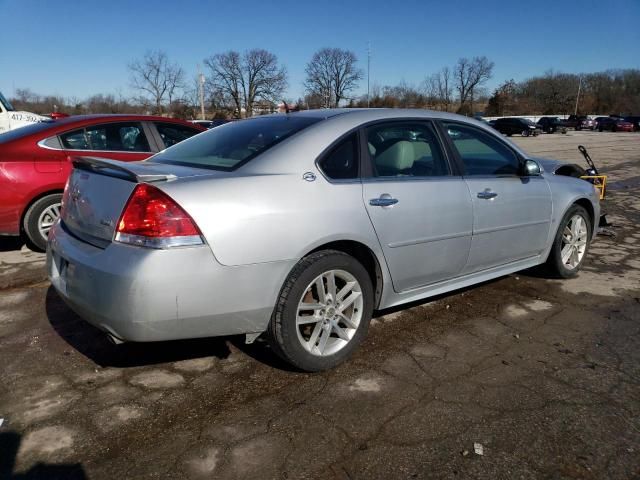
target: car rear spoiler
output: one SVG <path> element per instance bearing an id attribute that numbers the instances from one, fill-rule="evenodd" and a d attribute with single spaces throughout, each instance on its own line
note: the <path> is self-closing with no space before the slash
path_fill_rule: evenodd
<path id="1" fill-rule="evenodd" d="M 159 174 L 155 173 L 149 174 L 136 172 L 134 169 L 128 168 L 125 162 L 94 157 L 72 157 L 72 163 L 74 168 L 81 170 L 89 171 L 103 175 L 119 178 L 136 183 L 148 183 L 174 180 L 178 177 L 172 174 Z"/>

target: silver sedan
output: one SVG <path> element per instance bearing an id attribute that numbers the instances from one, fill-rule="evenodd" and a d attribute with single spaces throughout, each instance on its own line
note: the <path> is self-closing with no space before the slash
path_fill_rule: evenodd
<path id="1" fill-rule="evenodd" d="M 262 117 L 231 123 L 198 135 L 141 162 L 129 163 L 89 158 L 77 158 L 64 194 L 62 217 L 49 234 L 47 261 L 50 279 L 58 294 L 81 316 L 117 341 L 151 341 L 225 335 L 245 334 L 249 343 L 263 333 L 278 354 L 302 370 L 315 371 L 333 367 L 346 359 L 365 338 L 373 311 L 419 300 L 541 264 L 555 277 L 574 277 L 582 265 L 599 217 L 598 193 L 584 180 L 555 174 L 558 164 L 549 160 L 535 159 L 482 123 L 452 114 L 419 110 L 316 110 Z"/>

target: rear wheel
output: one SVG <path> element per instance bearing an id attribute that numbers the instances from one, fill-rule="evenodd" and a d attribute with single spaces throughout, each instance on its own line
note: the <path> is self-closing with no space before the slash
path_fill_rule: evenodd
<path id="1" fill-rule="evenodd" d="M 549 272 L 554 276 L 562 278 L 570 278 L 576 275 L 581 267 L 590 242 L 592 231 L 592 226 L 590 218 L 586 210 L 581 205 L 573 205 L 566 213 L 561 222 L 555 237 L 553 245 L 546 263 Z"/>
<path id="2" fill-rule="evenodd" d="M 46 245 L 48 234 L 55 221 L 59 219 L 62 199 L 62 194 L 50 194 L 38 200 L 31 205 L 27 211 L 24 218 L 23 227 L 29 242 L 35 249 L 42 251 L 46 250 Z"/>
<path id="3" fill-rule="evenodd" d="M 293 269 L 282 288 L 268 331 L 269 342 L 276 353 L 286 361 L 305 371 L 318 371 L 332 368 L 347 359 L 363 340 L 366 335 L 373 309 L 373 286 L 367 271 L 356 259 L 339 251 L 325 250 L 310 255 L 301 260 Z"/>

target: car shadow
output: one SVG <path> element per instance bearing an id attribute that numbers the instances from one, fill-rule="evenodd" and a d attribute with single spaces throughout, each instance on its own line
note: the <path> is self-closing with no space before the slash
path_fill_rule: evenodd
<path id="1" fill-rule="evenodd" d="M 30 480 L 41 479 L 54 480 L 58 479 L 63 480 L 84 480 L 88 478 L 81 464 L 54 464 L 38 463 L 25 472 L 21 473 L 14 473 L 15 464 L 21 441 L 21 436 L 17 433 L 13 431 L 0 433 L 0 478 L 8 480 Z"/>
<path id="2" fill-rule="evenodd" d="M 144 343 L 125 343 L 117 345 L 110 341 L 105 333 L 94 327 L 83 320 L 68 307 L 64 303 L 52 287 L 49 287 L 46 296 L 46 314 L 53 329 L 73 348 L 102 367 L 118 367 L 122 368 L 157 364 L 210 356 L 214 356 L 221 359 L 227 358 L 231 352 L 225 338 L 221 337 Z"/>
<path id="3" fill-rule="evenodd" d="M 19 251 L 25 243 L 20 237 L 9 236 L 5 237 L 0 236 L 0 252 Z"/>

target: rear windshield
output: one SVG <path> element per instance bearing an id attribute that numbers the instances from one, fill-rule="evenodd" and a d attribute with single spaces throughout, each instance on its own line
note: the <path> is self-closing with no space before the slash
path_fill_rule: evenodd
<path id="1" fill-rule="evenodd" d="M 166 149 L 150 159 L 155 163 L 162 163 L 182 165 L 228 171 L 235 169 L 259 155 L 278 143 L 320 120 L 319 118 L 300 117 L 288 115 L 269 115 L 235 122 L 216 128 Z"/>
<path id="2" fill-rule="evenodd" d="M 50 128 L 54 122 L 54 120 L 46 120 L 41 122 L 30 124 L 26 126 L 15 129 L 4 133 L 0 133 L 0 144 L 4 143 L 30 135 Z"/>

